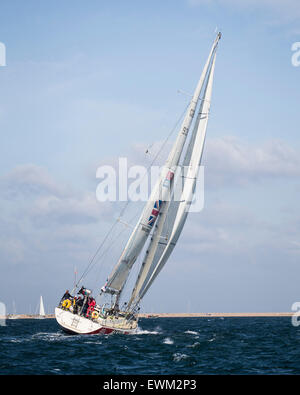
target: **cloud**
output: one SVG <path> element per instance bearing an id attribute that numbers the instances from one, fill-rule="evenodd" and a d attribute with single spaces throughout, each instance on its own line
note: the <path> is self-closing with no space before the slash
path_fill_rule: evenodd
<path id="1" fill-rule="evenodd" d="M 0 200 L 2 211 L 0 216 L 1 242 L 1 263 L 27 263 L 42 260 L 44 254 L 52 254 L 56 251 L 61 251 L 65 248 L 70 251 L 75 248 L 78 254 L 76 258 L 84 256 L 89 256 L 95 247 L 90 247 L 101 240 L 101 233 L 105 232 L 106 227 L 110 226 L 114 213 L 113 204 L 108 202 L 102 203 L 98 202 L 94 191 L 76 191 L 54 179 L 45 168 L 31 164 L 18 166 L 0 180 Z"/>
<path id="2" fill-rule="evenodd" d="M 292 147 L 284 141 L 276 140 L 270 140 L 263 142 L 251 143 L 233 136 L 226 136 L 215 138 L 207 138 L 205 145 L 202 163 L 205 168 L 205 185 L 208 187 L 219 187 L 242 186 L 252 183 L 259 183 L 268 180 L 272 180 L 295 179 L 300 176 L 300 152 L 296 147 Z M 148 147 L 144 144 L 138 143 L 134 144 L 128 158 L 128 165 L 139 164 L 150 165 L 163 143 L 156 141 L 149 149 L 150 153 L 146 155 L 145 152 Z M 162 155 L 155 161 L 155 165 L 163 165 L 167 157 L 166 152 L 170 151 L 172 145 L 169 141 L 162 151 Z M 109 163 L 113 163 L 110 158 Z"/>
<path id="3" fill-rule="evenodd" d="M 33 208 L 30 213 L 32 219 L 36 225 L 43 227 L 53 224 L 69 224 L 69 225 L 94 223 L 99 222 L 100 216 L 103 220 L 103 214 L 109 214 L 108 210 L 101 212 L 94 193 L 87 193 L 80 197 L 79 196 L 60 198 L 53 196 L 49 196 L 41 197 L 36 200 Z"/>
<path id="4" fill-rule="evenodd" d="M 265 180 L 276 179 L 295 178 L 300 176 L 300 159 L 299 150 L 293 148 L 283 141 L 275 140 L 270 140 L 264 143 L 256 144 L 251 144 L 233 137 L 227 137 L 208 139 L 205 150 L 203 163 L 205 167 L 206 180 L 208 186 L 221 186 L 244 185 L 250 182 L 260 182 Z"/>
<path id="5" fill-rule="evenodd" d="M 43 167 L 32 164 L 17 165 L 11 172 L 0 179 L 0 192 L 2 196 L 11 199 L 23 198 L 31 196 L 52 195 L 59 197 L 62 197 L 68 195 L 68 191 L 66 187 L 58 184 Z"/>
<path id="6" fill-rule="evenodd" d="M 54 223 L 65 224 L 79 224 L 97 222 L 106 218 L 111 214 L 111 205 L 108 203 L 99 204 L 96 199 L 95 192 L 91 191 L 84 192 L 76 191 L 72 188 L 57 181 L 53 178 L 45 168 L 31 164 L 26 164 L 15 167 L 11 172 L 0 179 L 0 196 L 6 200 L 19 200 L 23 203 L 16 203 L 15 207 L 20 207 L 25 208 L 28 215 L 35 225 L 44 226 L 48 226 Z"/>
<path id="7" fill-rule="evenodd" d="M 208 138 L 206 142 L 202 164 L 205 166 L 205 201 L 204 210 L 198 213 L 190 213 L 180 244 L 182 250 L 189 254 L 196 255 L 205 252 L 213 253 L 218 252 L 226 255 L 249 253 L 265 246 L 272 249 L 287 251 L 293 247 L 297 251 L 296 244 L 291 244 L 289 240 L 297 240 L 299 229 L 294 234 L 290 234 L 289 225 L 283 226 L 277 224 L 280 215 L 276 212 L 275 219 L 267 216 L 261 209 L 257 210 L 257 205 L 262 208 L 267 202 L 262 200 L 261 191 L 256 195 L 249 197 L 247 193 L 249 187 L 254 188 L 263 186 L 268 194 L 268 187 L 274 182 L 279 182 L 283 186 L 288 179 L 297 182 L 300 175 L 300 159 L 299 150 L 283 141 L 271 139 L 267 141 L 253 143 L 231 136 Z M 146 144 L 137 143 L 132 146 L 128 160 L 128 165 L 146 164 L 145 158 Z M 163 142 L 156 142 L 149 148 L 152 159 L 156 154 Z M 277 210 L 282 202 L 274 197 L 272 210 Z M 240 203 L 233 196 L 238 187 L 242 197 Z M 290 213 L 281 212 L 280 217 L 286 219 Z M 114 165 L 117 161 L 110 158 L 107 163 Z M 217 191 L 219 198 L 215 198 L 212 193 Z M 167 152 L 171 147 L 172 143 L 168 142 Z M 164 164 L 162 159 L 159 164 Z"/>

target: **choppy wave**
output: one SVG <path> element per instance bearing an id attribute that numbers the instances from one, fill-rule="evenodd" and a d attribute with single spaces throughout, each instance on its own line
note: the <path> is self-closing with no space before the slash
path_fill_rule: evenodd
<path id="1" fill-rule="evenodd" d="M 174 344 L 174 340 L 172 340 L 172 339 L 168 337 L 164 339 L 163 342 L 165 344 L 169 344 L 170 345 Z"/>
<path id="2" fill-rule="evenodd" d="M 200 345 L 200 343 L 198 342 L 196 342 L 190 345 L 187 345 L 188 348 L 193 348 L 201 346 Z"/>
<path id="3" fill-rule="evenodd" d="M 300 344 L 299 329 L 291 325 L 290 317 L 251 318 L 226 318 L 226 320 L 198 318 L 174 318 L 140 319 L 137 331 L 132 335 L 68 335 L 61 331 L 55 320 L 8 320 L 7 325 L 0 328 L 0 374 L 150 374 L 263 374 L 300 374 L 300 357 L 298 351 Z"/>
<path id="4" fill-rule="evenodd" d="M 189 358 L 188 357 L 188 355 L 183 353 L 174 353 L 173 356 L 173 360 L 176 362 L 178 362 L 182 360 L 183 359 Z"/>
<path id="5" fill-rule="evenodd" d="M 155 331 L 144 330 L 140 328 L 138 328 L 134 334 L 137 335 L 157 335 L 161 332 Z"/>

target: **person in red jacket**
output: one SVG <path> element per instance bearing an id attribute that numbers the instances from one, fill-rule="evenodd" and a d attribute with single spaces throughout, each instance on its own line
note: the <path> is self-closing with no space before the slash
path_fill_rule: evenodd
<path id="1" fill-rule="evenodd" d="M 86 313 L 86 317 L 89 318 L 89 314 L 91 314 L 94 309 L 94 308 L 96 304 L 96 303 L 95 299 L 91 298 L 89 298 L 88 304 L 88 308 Z"/>

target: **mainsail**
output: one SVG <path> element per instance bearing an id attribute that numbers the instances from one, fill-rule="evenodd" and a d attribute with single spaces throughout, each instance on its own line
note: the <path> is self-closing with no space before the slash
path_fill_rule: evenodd
<path id="1" fill-rule="evenodd" d="M 159 177 L 148 201 L 145 206 L 139 219 L 125 247 L 117 264 L 110 275 L 106 283 L 101 290 L 105 293 L 116 294 L 118 300 L 128 277 L 129 273 L 137 258 L 144 246 L 156 221 L 160 230 L 159 233 L 161 234 L 168 211 L 171 209 L 170 198 L 173 194 L 175 174 L 177 169 L 190 127 L 194 117 L 195 112 L 210 63 L 221 35 L 219 33 L 213 44 L 208 58 L 187 111 L 178 135 L 164 167 Z M 160 237 L 156 231 L 153 236 L 157 239 L 155 245 Z M 158 217 L 163 218 L 157 222 Z M 151 253 L 155 254 L 154 249 Z"/>
<path id="2" fill-rule="evenodd" d="M 214 52 L 210 70 L 209 70 L 204 93 L 204 97 L 201 103 L 198 115 L 186 154 L 183 163 L 184 167 L 188 165 L 188 169 L 187 173 L 184 177 L 184 184 L 181 197 L 178 204 L 173 200 L 169 206 L 175 208 L 175 214 L 166 210 L 162 212 L 157 224 L 155 231 L 148 248 L 128 306 L 134 302 L 136 304 L 141 300 L 165 264 L 175 246 L 184 226 L 193 197 L 196 184 L 197 175 L 201 161 L 204 145 L 212 91 L 212 87 L 215 63 L 216 56 L 216 52 Z M 162 237 L 166 228 L 166 218 L 173 214 L 174 216 L 171 234 L 167 241 L 164 241 Z"/>

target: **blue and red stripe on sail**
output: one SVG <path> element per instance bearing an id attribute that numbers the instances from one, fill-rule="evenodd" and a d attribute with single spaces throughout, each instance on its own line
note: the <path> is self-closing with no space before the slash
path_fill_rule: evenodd
<path id="1" fill-rule="evenodd" d="M 155 200 L 154 206 L 152 210 L 151 214 L 148 220 L 148 225 L 152 227 L 156 220 L 160 210 L 162 201 L 161 200 L 157 200 L 156 202 Z"/>
<path id="2" fill-rule="evenodd" d="M 154 207 L 148 220 L 148 225 L 152 227 L 156 220 L 160 210 L 162 201 L 160 200 L 156 200 L 158 201 L 155 201 Z M 171 180 L 172 180 L 174 176 L 174 172 L 170 171 L 168 171 L 168 172 L 165 179 L 163 183 L 163 186 L 168 187 L 170 187 Z"/>

